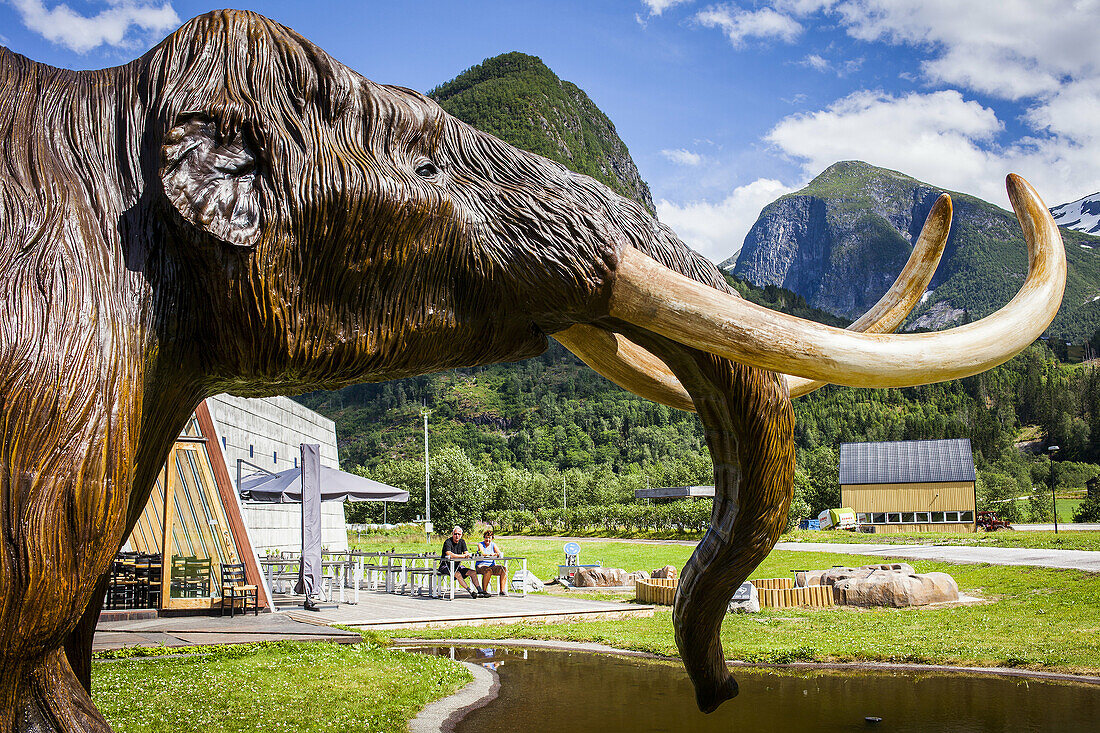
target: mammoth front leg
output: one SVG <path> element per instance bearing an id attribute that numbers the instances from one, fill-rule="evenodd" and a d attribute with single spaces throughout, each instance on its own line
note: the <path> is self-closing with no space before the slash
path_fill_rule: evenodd
<path id="1" fill-rule="evenodd" d="M 665 340 L 637 333 L 629 335 L 642 341 L 670 367 L 692 397 L 704 427 L 714 467 L 715 495 L 710 528 L 682 571 L 672 614 L 677 646 L 696 691 L 698 708 L 707 714 L 738 693 L 737 683 L 728 671 L 719 633 L 732 595 L 770 551 L 785 528 L 792 495 L 794 467 L 793 412 L 782 376 L 681 346 Z"/>
<path id="2" fill-rule="evenodd" d="M 115 536 L 124 526 L 125 499 L 111 501 L 111 492 L 102 489 L 90 499 L 93 487 L 65 484 L 61 488 L 30 476 L 14 481 L 0 475 L 0 677 L 0 733 L 110 731 L 110 726 L 95 707 L 86 687 L 71 666 L 64 647 L 88 605 L 101 573 L 107 569 L 118 544 Z M 98 510 L 85 514 L 87 506 Z"/>

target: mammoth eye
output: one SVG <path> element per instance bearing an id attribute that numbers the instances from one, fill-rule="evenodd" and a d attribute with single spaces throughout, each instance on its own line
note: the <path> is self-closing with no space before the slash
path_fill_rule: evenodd
<path id="1" fill-rule="evenodd" d="M 430 178 L 436 176 L 439 172 L 438 168 L 432 163 L 429 161 L 423 163 L 416 168 L 415 172 L 419 177 Z"/>

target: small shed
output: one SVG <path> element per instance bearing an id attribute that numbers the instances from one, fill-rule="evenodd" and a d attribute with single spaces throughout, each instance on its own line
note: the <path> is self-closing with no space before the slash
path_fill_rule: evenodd
<path id="1" fill-rule="evenodd" d="M 852 507 L 860 524 L 871 525 L 876 533 L 933 531 L 965 533 L 975 531 L 975 472 L 970 440 L 954 439 L 841 444 L 840 450 L 839 477 L 843 507 Z"/>

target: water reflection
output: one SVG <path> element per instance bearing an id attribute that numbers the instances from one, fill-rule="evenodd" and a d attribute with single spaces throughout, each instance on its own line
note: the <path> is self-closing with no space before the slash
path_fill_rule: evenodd
<path id="1" fill-rule="evenodd" d="M 950 673 L 784 672 L 737 669 L 740 695 L 709 716 L 696 710 L 692 687 L 680 664 L 582 653 L 500 648 L 433 647 L 420 650 L 481 664 L 497 671 L 501 681 L 500 696 L 484 708 L 472 712 L 457 726 L 456 733 L 510 733 L 519 730 L 595 733 L 667 731 L 684 732 L 734 731 L 808 733 L 846 731 L 877 731 L 895 733 L 984 733 L 992 730 L 1027 733 L 1099 730 L 1100 724 L 1100 687 Z M 881 723 L 867 722 L 866 717 L 881 717 Z"/>

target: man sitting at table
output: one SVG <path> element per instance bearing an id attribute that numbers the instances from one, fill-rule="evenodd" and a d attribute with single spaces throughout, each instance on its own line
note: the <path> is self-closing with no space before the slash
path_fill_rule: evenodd
<path id="1" fill-rule="evenodd" d="M 499 577 L 499 593 L 502 597 L 507 595 L 505 588 L 506 567 L 502 564 L 498 564 L 492 560 L 478 560 L 475 563 L 476 572 L 480 575 L 483 589 L 488 592 L 492 576 Z M 503 558 L 503 551 L 494 543 L 494 530 L 490 527 L 483 532 L 483 541 L 477 544 L 476 548 L 480 556 L 490 558 Z"/>
<path id="2" fill-rule="evenodd" d="M 446 539 L 443 546 L 441 562 L 437 572 L 444 577 L 449 574 L 450 559 L 459 559 L 470 558 L 471 555 L 463 538 L 463 531 L 461 527 L 455 526 L 450 537 Z M 485 597 L 491 596 L 479 586 L 477 580 L 477 575 L 474 570 L 459 563 L 455 568 L 454 577 L 470 594 L 472 598 Z M 467 586 L 466 577 L 473 583 L 473 590 Z"/>

